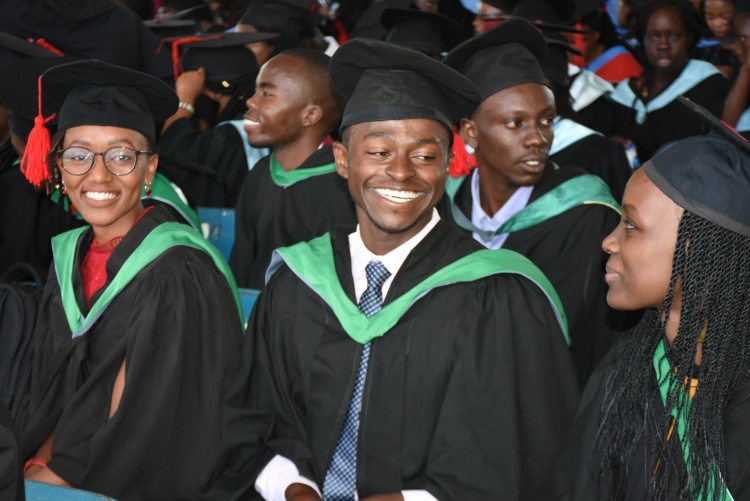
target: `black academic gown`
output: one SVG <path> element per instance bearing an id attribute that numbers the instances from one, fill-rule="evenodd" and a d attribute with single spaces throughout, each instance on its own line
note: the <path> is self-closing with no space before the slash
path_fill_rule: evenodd
<path id="1" fill-rule="evenodd" d="M 660 148 L 674 141 L 688 137 L 703 134 L 705 129 L 701 118 L 679 102 L 674 100 L 662 108 L 649 112 L 644 123 L 638 124 L 636 120 L 636 112 L 633 108 L 611 101 L 614 115 L 614 127 L 610 134 L 622 136 L 629 139 L 635 144 L 640 162 L 643 163 L 650 159 Z M 705 107 L 716 116 L 720 118 L 726 97 L 730 89 L 730 82 L 721 74 L 713 74 L 682 95 Z M 628 85 L 638 95 L 633 78 Z"/>
<path id="2" fill-rule="evenodd" d="M 598 204 L 580 205 L 536 225 L 510 234 L 502 247 L 518 252 L 533 262 L 548 278 L 560 297 L 567 317 L 571 341 L 571 350 L 581 384 L 585 383 L 588 376 L 621 333 L 631 325 L 628 318 L 610 308 L 606 302 L 607 287 L 603 275 L 607 256 L 601 248 L 602 240 L 618 225 L 620 215 L 608 207 Z M 540 180 L 535 186 L 529 200 L 529 204 L 564 182 L 586 172 L 574 167 L 560 166 L 549 161 Z M 471 220 L 472 202 L 470 178 L 466 177 L 456 194 L 455 205 Z M 452 219 L 445 198 L 440 207 L 446 218 Z"/>
<path id="3" fill-rule="evenodd" d="M 162 135 L 159 140 L 159 151 L 166 153 L 168 162 L 164 170 L 160 157 L 160 169 L 181 188 L 193 206 L 219 207 L 234 207 L 237 202 L 243 182 L 247 176 L 249 168 L 242 137 L 232 125 L 223 125 L 201 133 L 191 118 L 184 118 L 174 122 Z M 189 176 L 182 175 L 179 171 L 191 171 Z M 190 167 L 197 164 L 198 168 Z"/>
<path id="4" fill-rule="evenodd" d="M 597 369 L 593 372 L 582 397 L 575 421 L 564 448 L 556 460 L 554 470 L 549 476 L 555 482 L 556 494 L 554 499 L 603 501 L 611 499 L 608 494 L 609 486 L 603 478 L 599 454 L 595 449 L 601 409 L 606 385 L 612 374 L 617 360 L 624 354 L 624 338 L 605 358 Z M 726 481 L 733 499 L 737 501 L 750 499 L 750 472 L 747 466 L 750 455 L 750 435 L 747 424 L 747 417 L 750 413 L 750 379 L 731 397 L 724 422 L 724 436 L 726 467 Z M 631 473 L 625 499 L 629 501 L 640 501 L 646 499 L 648 477 L 644 472 L 652 472 L 656 460 L 649 448 L 654 435 L 650 435 L 646 438 L 641 437 L 636 446 L 629 467 Z M 659 393 L 655 372 L 651 369 L 653 393 L 650 405 L 654 410 L 654 414 L 648 414 L 647 433 L 653 433 L 662 428 L 655 416 L 662 417 L 666 411 Z M 671 478 L 677 478 L 676 468 L 686 468 L 681 453 L 676 453 L 676 464 L 671 465 Z M 677 499 L 677 486 L 674 482 L 668 499 Z M 671 440 L 669 444 L 676 447 L 680 444 Z"/>
<path id="5" fill-rule="evenodd" d="M 140 271 L 115 298 L 89 331 L 73 340 L 62 304 L 61 291 L 53 265 L 44 291 L 35 335 L 36 351 L 32 368 L 32 386 L 27 408 L 19 420 L 23 458 L 28 458 L 54 430 L 52 457 L 47 467 L 75 487 L 100 493 L 122 500 L 208 499 L 210 476 L 219 451 L 221 404 L 237 365 L 242 335 L 239 314 L 228 282 L 205 252 L 184 246 L 171 247 Z M 133 251 L 154 228 L 164 222 L 180 220 L 171 208 L 161 205 L 145 215 L 122 240 L 106 263 L 110 281 Z M 94 236 L 89 229 L 78 241 L 72 282 L 75 297 L 83 314 L 88 314 L 80 272 L 80 264 Z M 115 415 L 108 420 L 112 387 L 124 358 L 126 362 L 125 390 Z M 101 290 L 92 296 L 92 303 L 101 295 Z"/>
<path id="6" fill-rule="evenodd" d="M 550 160 L 559 165 L 569 165 L 581 168 L 601 178 L 609 187 L 615 200 L 621 203 L 625 187 L 632 173 L 627 157 L 621 145 L 613 140 L 596 134 L 592 134 L 581 139 L 550 156 Z"/>
<path id="7" fill-rule="evenodd" d="M 261 290 L 265 283 L 265 275 L 274 249 L 309 240 L 325 233 L 337 225 L 356 224 L 356 214 L 346 181 L 335 172 L 310 177 L 287 187 L 277 186 L 270 174 L 270 155 L 259 161 L 246 178 L 236 209 L 235 241 L 230 258 L 230 264 L 239 287 Z M 305 169 L 333 163 L 334 159 L 331 146 L 325 146 L 308 157 L 298 169 Z"/>
<path id="8" fill-rule="evenodd" d="M 15 431 L 15 426 L 8 410 L 4 403 L 0 401 L 0 500 L 7 501 L 20 501 L 25 499 L 24 493 L 23 470 L 20 455 L 18 442 Z"/>
<path id="9" fill-rule="evenodd" d="M 578 396 L 577 382 L 563 336 L 549 303 L 538 287 L 519 275 L 501 274 L 473 281 L 435 288 L 419 299 L 384 336 L 373 339 L 360 420 L 357 482 L 359 498 L 411 489 L 424 489 L 440 500 L 488 500 L 545 499 L 547 484 L 541 475 L 567 431 Z M 243 360 L 227 411 L 227 434 L 233 441 L 233 457 L 225 471 L 238 479 L 243 471 L 258 472 L 260 465 L 252 469 L 251 453 L 260 450 L 261 439 L 258 415 L 270 410 L 275 427 L 266 443 L 272 452 L 293 460 L 302 474 L 322 486 L 350 401 L 363 345 L 352 340 L 342 328 L 332 309 L 285 265 L 274 274 L 255 305 L 243 350 Z M 384 301 L 384 307 L 441 268 L 483 247 L 442 221 L 413 249 L 394 279 Z M 336 231 L 331 237 L 337 278 L 350 301 L 355 302 L 347 231 Z"/>

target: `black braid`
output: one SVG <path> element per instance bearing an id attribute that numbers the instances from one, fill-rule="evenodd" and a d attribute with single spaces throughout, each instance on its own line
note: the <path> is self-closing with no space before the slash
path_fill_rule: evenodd
<path id="1" fill-rule="evenodd" d="M 669 291 L 659 311 L 650 309 L 627 339 L 625 350 L 608 381 L 602 406 L 596 448 L 601 458 L 601 468 L 613 499 L 625 498 L 629 477 L 641 473 L 650 480 L 657 460 L 659 467 L 648 489 L 648 499 L 708 499 L 708 492 L 700 490 L 713 477 L 714 486 L 713 499 L 719 499 L 723 489 L 722 477 L 728 481 L 727 487 L 731 490 L 731 481 L 726 474 L 723 422 L 729 400 L 750 375 L 750 239 L 684 210 L 679 227 Z M 699 379 L 698 389 L 689 407 L 689 426 L 686 432 L 691 447 L 688 461 L 691 466 L 689 479 L 675 427 L 673 440 L 665 439 L 673 417 L 667 412 L 657 414 L 654 408 L 653 359 L 654 350 L 663 336 L 675 289 L 679 282 L 682 295 L 678 333 L 667 355 L 676 371 L 675 384 L 669 389 L 665 410 L 684 405 L 682 383 L 689 377 Z M 635 454 L 643 454 L 647 459 L 644 472 L 629 471 L 628 465 Z M 695 365 L 696 346 L 705 327 L 706 331 L 700 367 Z M 636 443 L 644 437 L 647 451 L 636 450 Z M 670 486 L 678 486 L 679 492 L 670 492 Z"/>

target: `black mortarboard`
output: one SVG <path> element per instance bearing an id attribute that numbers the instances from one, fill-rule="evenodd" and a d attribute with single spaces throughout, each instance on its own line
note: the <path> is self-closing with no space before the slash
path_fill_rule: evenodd
<path id="1" fill-rule="evenodd" d="M 277 53 L 290 48 L 298 47 L 302 38 L 313 36 L 315 27 L 318 21 L 318 15 L 299 5 L 279 0 L 274 2 L 268 1 L 261 2 L 251 5 L 242 17 L 238 24 L 252 25 L 258 32 L 273 33 L 278 33 L 279 37 L 272 41 Z"/>
<path id="2" fill-rule="evenodd" d="M 558 33 L 551 32 L 546 34 L 545 38 L 547 45 L 547 54 L 541 65 L 546 76 L 551 80 L 565 88 L 567 88 L 569 81 L 568 66 L 569 62 L 568 53 L 582 55 L 578 49 L 568 43 L 566 39 Z"/>
<path id="3" fill-rule="evenodd" d="M 206 88 L 219 93 L 233 93 L 239 83 L 255 79 L 259 70 L 257 61 L 253 52 L 246 48 L 246 44 L 270 40 L 277 38 L 278 34 L 262 33 L 218 33 L 199 36 L 180 46 L 185 49 L 181 58 L 182 69 L 186 71 L 193 71 L 203 67 L 206 72 Z"/>
<path id="4" fill-rule="evenodd" d="M 158 18 L 153 20 L 148 20 L 143 22 L 146 27 L 160 39 L 176 37 L 181 37 L 193 35 L 199 32 L 197 22 L 193 20 L 173 20 L 170 18 Z"/>
<path id="5" fill-rule="evenodd" d="M 50 68 L 41 76 L 40 112 L 36 119 L 35 127 L 30 136 L 24 161 L 29 157 L 25 175 L 33 183 L 38 185 L 50 176 L 44 164 L 44 156 L 49 148 L 49 137 L 43 126 L 44 117 L 49 117 L 56 113 L 59 130 L 86 125 L 111 126 L 136 130 L 155 144 L 157 123 L 163 122 L 177 110 L 178 98 L 168 85 L 156 77 L 130 69 L 113 65 L 97 60 L 84 60 Z"/>
<path id="6" fill-rule="evenodd" d="M 599 12 L 603 12 L 603 7 L 604 9 L 607 0 L 575 0 L 575 4 L 578 11 L 581 17 L 585 18 L 590 15 L 594 14 L 598 14 Z"/>
<path id="7" fill-rule="evenodd" d="M 11 35 L 4 32 L 0 32 L 0 65 L 6 64 L 18 60 L 30 58 L 55 57 L 59 57 L 59 55 L 34 43 Z"/>
<path id="8" fill-rule="evenodd" d="M 389 30 L 385 37 L 385 41 L 404 47 L 421 51 L 429 55 L 437 55 L 445 52 L 455 45 L 455 39 L 459 29 L 458 25 L 451 19 L 446 16 L 440 14 L 413 9 L 387 8 L 382 11 L 381 21 L 382 25 Z"/>
<path id="9" fill-rule="evenodd" d="M 718 225 L 750 238 L 750 151 L 750 144 L 732 129 L 725 125 L 704 108 L 683 97 L 677 97 L 679 101 L 701 117 L 711 131 L 708 135 L 689 137 L 659 152 L 641 167 L 649 178 L 659 189 L 681 207 Z"/>
<path id="10" fill-rule="evenodd" d="M 452 132 L 454 123 L 467 116 L 479 105 L 480 98 L 475 86 L 463 75 L 424 54 L 385 42 L 362 38 L 357 38 L 344 43 L 332 56 L 330 70 L 332 82 L 347 103 L 343 114 L 341 128 L 365 122 L 422 118 L 433 119 L 445 125 Z"/>
<path id="11" fill-rule="evenodd" d="M 502 90 L 525 83 L 537 83 L 547 86 L 548 82 L 541 68 L 540 61 L 544 60 L 547 51 L 545 40 L 539 31 L 526 20 L 519 18 L 510 18 L 496 26 L 461 44 L 451 51 L 444 60 L 445 64 L 457 70 L 469 78 L 477 87 L 483 100 Z"/>

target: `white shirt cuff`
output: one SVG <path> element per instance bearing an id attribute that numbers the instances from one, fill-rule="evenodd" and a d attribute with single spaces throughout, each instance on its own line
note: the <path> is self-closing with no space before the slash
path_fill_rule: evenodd
<path id="1" fill-rule="evenodd" d="M 277 454 L 264 468 L 256 479 L 255 486 L 256 491 L 267 501 L 286 501 L 285 494 L 286 489 L 291 485 L 295 483 L 305 484 L 313 488 L 322 497 L 321 491 L 315 483 L 308 479 L 300 475 L 299 471 L 294 463 L 290 460 Z M 414 498 L 417 499 L 429 499 L 427 498 Z"/>
<path id="2" fill-rule="evenodd" d="M 405 501 L 439 501 L 428 492 L 424 490 L 407 490 L 405 491 L 401 491 Z"/>

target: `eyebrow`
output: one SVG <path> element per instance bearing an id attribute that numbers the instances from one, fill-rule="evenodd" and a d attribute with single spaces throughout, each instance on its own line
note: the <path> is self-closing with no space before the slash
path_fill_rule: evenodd
<path id="1" fill-rule="evenodd" d="M 395 140 L 395 135 L 385 132 L 375 131 L 374 132 L 370 132 L 364 135 L 363 140 L 374 138 L 386 139 L 391 140 Z M 425 138 L 419 138 L 412 141 L 412 144 L 418 145 L 429 144 L 433 144 L 440 145 L 440 142 L 434 138 L 427 137 Z"/>
<path id="2" fill-rule="evenodd" d="M 276 88 L 276 85 L 268 82 L 259 82 L 257 85 L 257 87 L 264 88 Z"/>
<path id="3" fill-rule="evenodd" d="M 637 208 L 632 204 L 627 203 L 622 205 L 622 208 L 623 212 L 627 210 L 629 212 L 636 213 L 634 214 L 639 214 L 639 212 Z"/>

